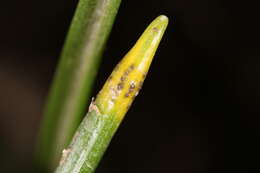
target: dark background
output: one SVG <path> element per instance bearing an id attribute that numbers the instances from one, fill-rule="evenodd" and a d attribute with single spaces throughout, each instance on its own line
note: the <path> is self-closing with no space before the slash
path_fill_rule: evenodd
<path id="1" fill-rule="evenodd" d="M 173 172 L 177 173 L 208 172 L 259 172 L 260 164 L 259 119 L 260 107 L 260 91 L 259 22 L 259 7 L 255 1 L 199 0 L 131 0 L 122 2 L 117 18 L 105 51 L 104 56 L 93 93 L 95 95 L 115 65 L 131 47 L 148 24 L 160 14 L 168 15 L 170 22 L 168 28 L 157 53 L 149 74 L 142 90 L 113 140 L 100 165 L 96 172 L 109 172 L 114 173 L 131 172 Z M 2 1 L 0 7 L 0 150 L 1 172 L 30 172 L 32 151 L 40 120 L 43 106 L 65 36 L 78 0 L 62 0 L 28 1 L 13 0 L 11 1 Z"/>

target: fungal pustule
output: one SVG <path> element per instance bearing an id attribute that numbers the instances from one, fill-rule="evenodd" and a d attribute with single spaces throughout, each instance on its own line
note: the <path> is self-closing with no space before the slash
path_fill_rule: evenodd
<path id="1" fill-rule="evenodd" d="M 165 15 L 161 15 L 154 20 L 147 28 L 133 47 L 125 56 L 117 66 L 111 75 L 114 78 L 109 78 L 99 93 L 95 101 L 95 103 L 99 109 L 102 114 L 111 115 L 115 116 L 121 120 L 124 116 L 126 112 L 131 104 L 134 98 L 138 93 L 140 89 L 140 83 L 143 83 L 157 48 L 168 23 L 168 19 Z"/>

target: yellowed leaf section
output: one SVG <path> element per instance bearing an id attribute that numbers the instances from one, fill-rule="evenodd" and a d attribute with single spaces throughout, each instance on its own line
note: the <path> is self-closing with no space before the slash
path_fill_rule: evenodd
<path id="1" fill-rule="evenodd" d="M 165 15 L 161 15 L 154 20 L 147 28 L 133 47 L 125 56 L 121 61 L 115 68 L 96 98 L 95 103 L 99 109 L 100 113 L 108 115 L 115 116 L 121 120 L 129 108 L 133 100 L 138 93 L 142 86 L 144 80 L 148 71 L 153 58 L 168 23 L 168 19 Z"/>

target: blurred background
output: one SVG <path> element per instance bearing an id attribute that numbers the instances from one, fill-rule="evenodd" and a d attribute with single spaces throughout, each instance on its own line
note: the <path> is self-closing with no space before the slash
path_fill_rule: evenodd
<path id="1" fill-rule="evenodd" d="M 133 0 L 122 2 L 109 40 L 105 50 L 103 59 L 95 85 L 93 96 L 97 93 L 115 65 L 131 47 L 149 23 L 160 14 L 168 15 L 170 22 L 168 28 L 157 53 L 143 88 L 114 138 L 99 167 L 96 172 L 131 173 L 147 172 L 151 173 L 166 172 L 186 173 L 227 172 L 259 172 L 260 136 L 259 116 L 260 110 L 260 91 L 259 16 L 259 7 L 255 1 L 197 0 Z M 65 0 L 25 1 L 13 0 L 1 2 L 0 9 L 0 150 L 1 172 L 31 172 L 33 149 L 45 100 L 65 37 L 78 0 Z"/>

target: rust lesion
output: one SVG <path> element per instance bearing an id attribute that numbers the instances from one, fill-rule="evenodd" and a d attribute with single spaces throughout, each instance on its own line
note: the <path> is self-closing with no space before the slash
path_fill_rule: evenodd
<path id="1" fill-rule="evenodd" d="M 133 82 L 131 82 L 130 86 L 130 90 L 136 89 L 135 88 L 135 83 Z"/>
<path id="2" fill-rule="evenodd" d="M 123 76 L 127 77 L 131 71 L 133 71 L 135 67 L 134 64 L 131 64 L 125 71 L 123 75 Z"/>
<path id="3" fill-rule="evenodd" d="M 127 77 L 123 75 L 123 76 L 120 77 L 120 81 L 123 82 L 124 82 L 126 78 Z"/>
<path id="4" fill-rule="evenodd" d="M 123 76 L 127 77 L 128 76 L 130 72 L 128 68 L 124 73 Z"/>
<path id="5" fill-rule="evenodd" d="M 134 70 L 135 67 L 134 64 L 131 64 L 129 68 L 130 70 Z"/>
<path id="6" fill-rule="evenodd" d="M 125 97 L 129 97 L 131 93 L 135 91 L 136 86 L 135 82 L 132 81 L 130 84 L 129 88 L 126 94 L 125 93 Z"/>
<path id="7" fill-rule="evenodd" d="M 117 84 L 117 90 L 122 90 L 124 88 L 124 84 L 125 83 L 121 82 Z"/>
<path id="8" fill-rule="evenodd" d="M 152 29 L 154 32 L 158 32 L 159 31 L 157 27 L 153 27 Z"/>
<path id="9" fill-rule="evenodd" d="M 132 64 L 127 68 L 125 69 L 127 70 L 125 70 L 120 78 L 120 80 L 116 87 L 117 91 L 113 91 L 115 97 L 117 96 L 119 91 L 124 89 L 125 83 L 125 82 L 127 79 L 127 78 L 132 71 L 133 71 L 135 67 L 134 64 Z M 135 87 L 135 84 L 130 84 L 130 88 L 128 92 L 125 95 L 125 97 L 128 97 L 132 91 Z M 112 99 L 115 100 L 115 99 L 116 98 Z"/>
<path id="10" fill-rule="evenodd" d="M 133 99 L 138 95 L 140 90 L 141 90 L 143 83 L 143 81 L 144 80 L 140 81 L 137 87 L 138 87 L 136 90 L 135 94 L 133 95 Z"/>

